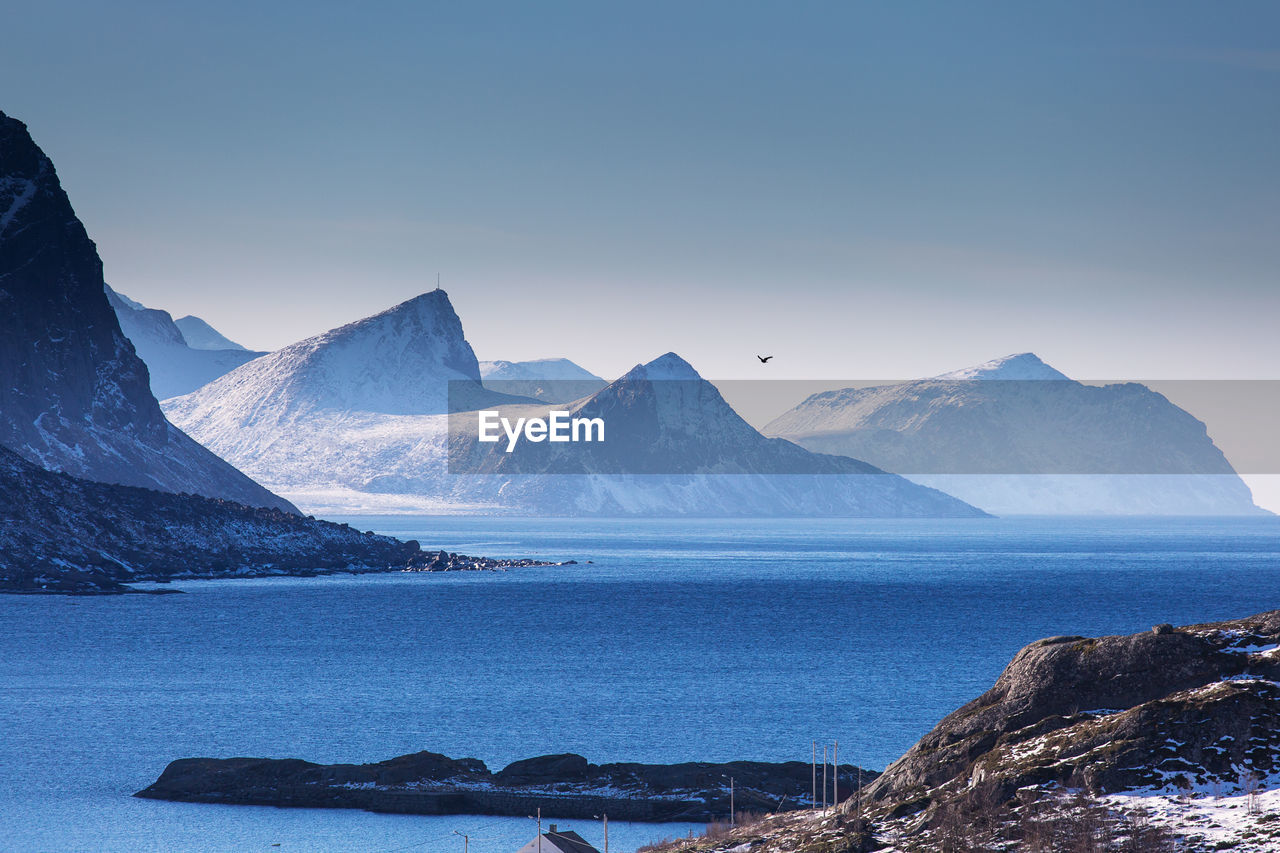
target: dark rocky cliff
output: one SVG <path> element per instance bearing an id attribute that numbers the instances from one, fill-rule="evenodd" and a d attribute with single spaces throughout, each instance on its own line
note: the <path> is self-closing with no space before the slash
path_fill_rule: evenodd
<path id="1" fill-rule="evenodd" d="M 0 443 L 40 466 L 89 479 L 176 492 L 198 493 L 252 505 L 294 510 L 290 504 L 267 491 L 167 422 L 149 388 L 147 369 L 122 331 L 104 292 L 103 268 L 95 246 L 76 216 L 48 157 L 39 149 L 22 123 L 0 112 Z"/>

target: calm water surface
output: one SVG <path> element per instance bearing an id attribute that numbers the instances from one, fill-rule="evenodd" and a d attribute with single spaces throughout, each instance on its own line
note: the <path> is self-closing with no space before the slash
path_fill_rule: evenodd
<path id="1" fill-rule="evenodd" d="M 1280 607 L 1280 520 L 647 521 L 361 517 L 350 523 L 466 553 L 591 561 L 580 565 L 494 573 L 422 574 L 182 583 L 183 595 L 88 598 L 0 596 L 0 850 L 345 850 L 462 850 L 454 830 L 471 833 L 474 853 L 509 853 L 533 836 L 532 821 L 468 816 L 442 818 L 172 804 L 132 799 L 174 758 L 201 755 L 297 756 L 320 762 L 377 760 L 423 749 L 484 759 L 492 769 L 528 755 L 574 751 L 594 761 L 808 760 L 811 739 L 839 740 L 841 758 L 881 769 L 948 712 L 988 687 L 1017 648 L 1043 635 L 1133 632 L 1159 622 L 1206 622 Z M 611 851 L 629 851 L 655 836 L 684 834 L 690 827 L 610 824 Z M 561 820 L 598 844 L 599 825 Z"/>

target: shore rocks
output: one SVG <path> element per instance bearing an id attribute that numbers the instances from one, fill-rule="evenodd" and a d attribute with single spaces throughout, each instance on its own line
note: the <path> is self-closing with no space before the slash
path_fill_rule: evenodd
<path id="1" fill-rule="evenodd" d="M 129 583 L 203 578 L 305 575 L 340 572 L 490 570 L 548 564 L 532 560 L 493 559 L 456 554 L 423 552 L 416 541 L 402 541 L 274 508 L 250 507 L 224 500 L 88 481 L 41 468 L 0 446 L 0 593 L 112 594 L 135 591 Z"/>

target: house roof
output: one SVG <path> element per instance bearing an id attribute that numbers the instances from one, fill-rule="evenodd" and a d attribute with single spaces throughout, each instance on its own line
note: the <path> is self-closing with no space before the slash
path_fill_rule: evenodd
<path id="1" fill-rule="evenodd" d="M 563 831 L 543 833 L 543 838 L 549 840 L 563 853 L 601 853 L 598 849 L 587 842 L 575 832 L 568 830 Z"/>

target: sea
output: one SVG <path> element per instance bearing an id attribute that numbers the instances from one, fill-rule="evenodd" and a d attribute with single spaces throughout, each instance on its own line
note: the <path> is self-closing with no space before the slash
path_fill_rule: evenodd
<path id="1" fill-rule="evenodd" d="M 454 552 L 502 557 L 531 557 L 577 564 L 493 572 L 413 573 L 179 582 L 167 586 L 184 594 L 91 597 L 0 596 L 0 851 L 454 851 L 512 853 L 536 835 L 533 818 L 378 815 L 365 812 L 167 803 L 133 798 L 177 757 L 257 756 L 363 763 L 423 750 L 484 760 L 492 769 L 535 755 L 576 752 L 593 761 L 809 761 L 815 747 L 838 745 L 840 761 L 881 770 L 948 713 L 987 689 L 1020 646 L 1047 635 L 1132 633 L 1159 623 L 1190 624 L 1280 608 L 1280 519 L 696 520 L 541 519 L 363 516 L 338 520 Z M 702 826 L 609 822 L 609 850 L 628 853 L 653 840 L 701 832 Z M 604 850 L 600 821 L 556 821 Z"/>

